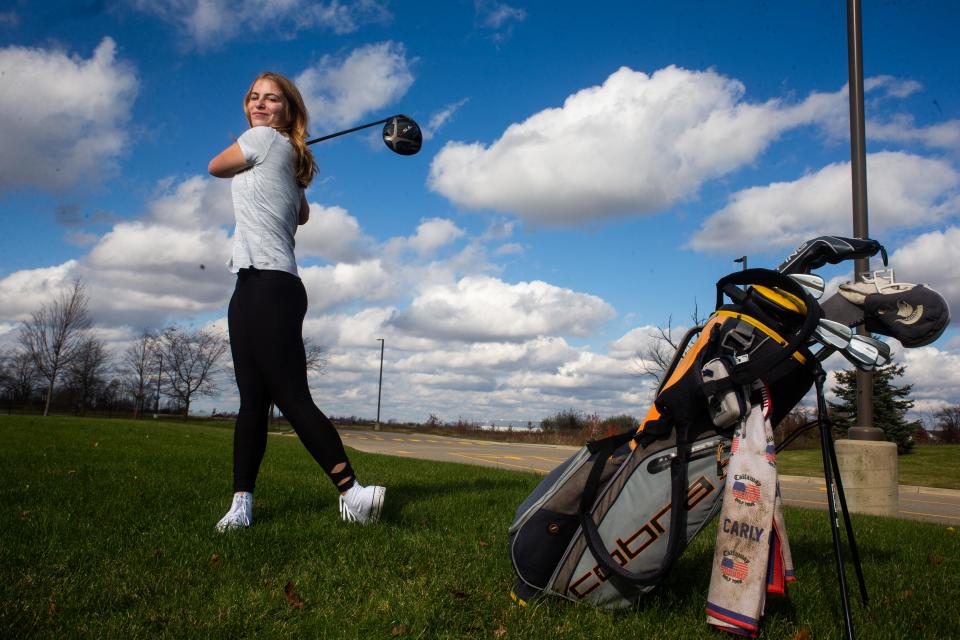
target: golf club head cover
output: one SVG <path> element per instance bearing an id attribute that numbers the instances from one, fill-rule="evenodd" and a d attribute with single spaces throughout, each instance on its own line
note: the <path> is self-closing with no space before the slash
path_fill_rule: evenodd
<path id="1" fill-rule="evenodd" d="M 950 312 L 946 301 L 940 293 L 922 284 L 895 283 L 880 289 L 872 284 L 859 282 L 842 284 L 838 293 L 823 303 L 822 307 L 827 318 L 852 326 L 864 324 L 867 331 L 896 338 L 906 349 L 927 345 L 939 338 L 950 322 Z"/>

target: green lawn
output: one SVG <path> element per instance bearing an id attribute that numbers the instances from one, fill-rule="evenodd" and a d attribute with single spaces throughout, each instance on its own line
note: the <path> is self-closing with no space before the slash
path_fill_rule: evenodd
<path id="1" fill-rule="evenodd" d="M 140 422 L 0 416 L 0 531 L 0 637 L 7 638 L 520 638 L 730 638 L 705 626 L 703 614 L 715 528 L 696 538 L 669 578 L 640 606 L 613 614 L 550 599 L 523 610 L 513 606 L 507 594 L 514 578 L 507 553 L 507 529 L 516 506 L 539 481 L 539 476 L 475 467 L 352 453 L 361 480 L 388 484 L 385 518 L 378 526 L 362 528 L 339 522 L 334 491 L 295 438 L 271 437 L 255 503 L 255 527 L 221 536 L 212 527 L 229 504 L 231 432 L 210 426 Z M 960 539 L 954 529 L 938 525 L 854 515 L 872 603 L 868 608 L 853 606 L 859 638 L 955 638 Z M 800 582 L 790 588 L 790 600 L 770 601 L 761 638 L 842 638 L 841 614 L 825 513 L 788 508 L 787 516 Z"/>
<path id="2" fill-rule="evenodd" d="M 926 445 L 915 447 L 910 454 L 898 456 L 897 461 L 900 484 L 934 487 L 960 490 L 960 445 Z M 790 450 L 777 453 L 777 463 L 781 474 L 788 475 L 813 476 L 823 477 L 823 465 L 820 449 L 809 449 L 805 450 Z"/>

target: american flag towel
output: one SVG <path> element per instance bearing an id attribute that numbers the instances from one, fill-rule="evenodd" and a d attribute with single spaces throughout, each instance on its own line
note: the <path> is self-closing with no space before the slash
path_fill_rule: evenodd
<path id="1" fill-rule="evenodd" d="M 706 609 L 708 623 L 731 633 L 752 637 L 757 635 L 767 592 L 784 593 L 784 583 L 793 580 L 793 567 L 783 519 L 782 506 L 777 478 L 772 426 L 769 420 L 769 395 L 761 388 L 762 401 L 751 406 L 749 414 L 741 420 L 734 435 L 718 529 L 711 580 Z"/>

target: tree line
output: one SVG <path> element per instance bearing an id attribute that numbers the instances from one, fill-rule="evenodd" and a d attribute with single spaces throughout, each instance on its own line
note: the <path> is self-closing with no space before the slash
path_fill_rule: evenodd
<path id="1" fill-rule="evenodd" d="M 190 328 L 174 324 L 161 331 L 142 330 L 138 338 L 121 353 L 112 355 L 90 319 L 85 284 L 77 278 L 69 289 L 36 310 L 21 325 L 15 347 L 0 354 L 0 386 L 10 407 L 29 405 L 38 399 L 42 401 L 43 415 L 48 415 L 53 405 L 69 406 L 73 412 L 84 415 L 88 409 L 127 410 L 139 417 L 147 411 L 159 411 L 161 398 L 166 399 L 163 410 L 188 416 L 191 406 L 199 397 L 216 395 L 220 390 L 219 381 L 224 356 L 229 347 L 228 338 L 221 332 L 207 328 Z"/>

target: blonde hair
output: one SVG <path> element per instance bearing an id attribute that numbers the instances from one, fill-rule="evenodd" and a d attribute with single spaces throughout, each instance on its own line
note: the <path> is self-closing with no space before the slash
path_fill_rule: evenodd
<path id="1" fill-rule="evenodd" d="M 255 84 L 262 79 L 272 80 L 280 89 L 285 99 L 284 114 L 284 121 L 282 125 L 274 128 L 286 135 L 294 148 L 295 154 L 295 172 L 298 185 L 302 188 L 308 187 L 318 170 L 312 154 L 306 144 L 307 128 L 309 117 L 301 94 L 294 83 L 283 75 L 273 72 L 264 72 L 256 77 L 244 97 L 244 103 L 243 107 L 249 124 L 253 126 L 249 105 L 249 99 Z"/>

